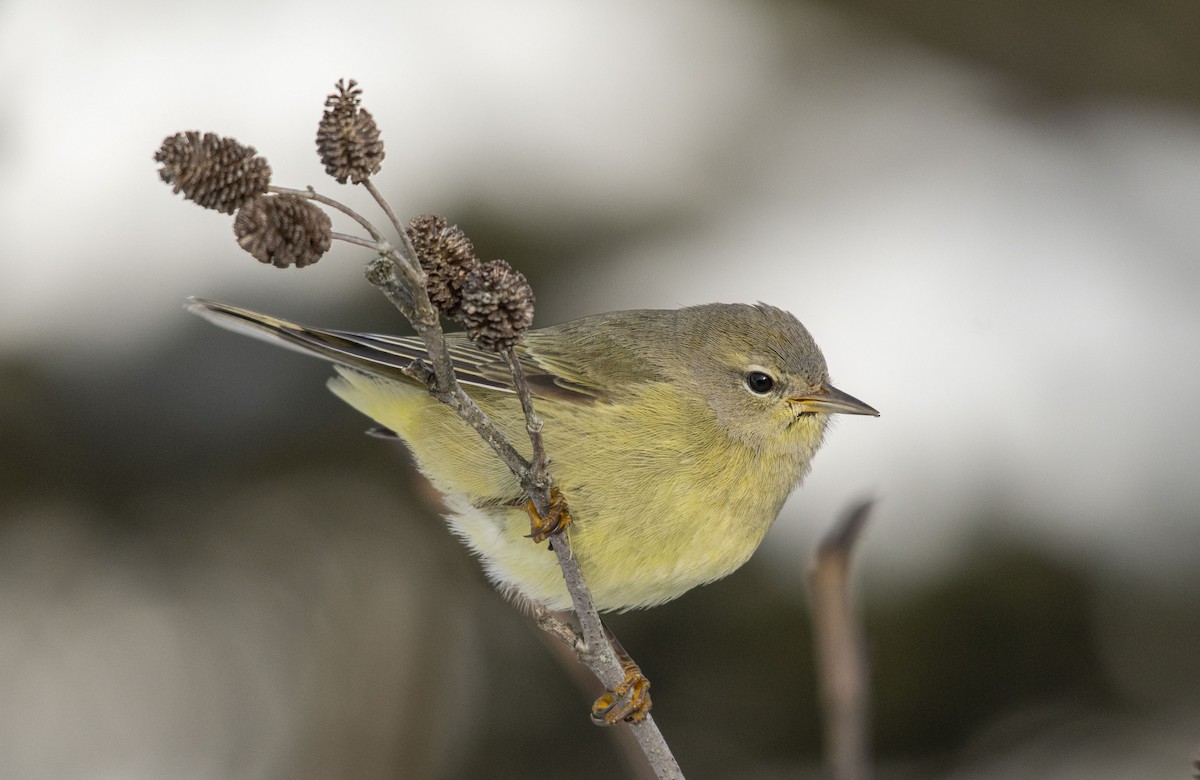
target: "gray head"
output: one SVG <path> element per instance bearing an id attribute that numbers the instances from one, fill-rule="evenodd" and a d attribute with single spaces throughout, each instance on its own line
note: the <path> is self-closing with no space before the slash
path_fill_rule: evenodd
<path id="1" fill-rule="evenodd" d="M 780 446 L 814 452 L 824 433 L 829 413 L 878 414 L 874 409 L 831 386 L 825 359 L 809 332 L 792 314 L 762 303 L 756 305 L 736 304 L 710 304 L 682 309 L 677 312 L 677 342 L 685 367 L 728 435 L 756 448 Z"/>

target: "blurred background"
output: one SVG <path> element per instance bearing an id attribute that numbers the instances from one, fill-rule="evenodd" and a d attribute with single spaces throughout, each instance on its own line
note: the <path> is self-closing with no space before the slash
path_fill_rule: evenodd
<path id="1" fill-rule="evenodd" d="M 322 326 L 400 332 L 397 313 L 360 278 L 365 255 L 344 245 L 304 272 L 263 267 L 233 245 L 229 218 L 186 204 L 159 182 L 151 156 L 166 134 L 208 129 L 255 146 L 272 162 L 275 183 L 317 189 L 368 209 L 363 195 L 324 177 L 312 144 L 324 97 L 341 76 L 359 79 L 388 149 L 379 184 L 402 216 L 439 212 L 466 229 L 483 257 L 505 257 L 532 279 L 542 325 L 610 309 L 764 300 L 797 313 L 821 344 L 839 386 L 882 410 L 881 419 L 842 419 L 756 557 L 737 574 L 655 610 L 613 617 L 611 625 L 653 681 L 657 718 L 690 778 L 820 777 L 822 757 L 805 581 L 815 541 L 854 500 L 878 500 L 855 565 L 856 594 L 872 665 L 874 756 L 879 778 L 1186 778 L 1200 743 L 1200 257 L 1200 6 L 1192 2 L 757 0 L 526 2 L 170 4 L 13 0 L 0 4 L 0 66 L 8 96 L 0 110 L 0 778 L 411 778 L 632 776 L 617 730 L 595 730 L 585 716 L 594 692 L 488 584 L 437 518 L 436 501 L 396 444 L 362 436 L 369 423 L 324 391 L 328 366 L 213 328 L 182 311 L 187 295 L 214 297 Z"/>

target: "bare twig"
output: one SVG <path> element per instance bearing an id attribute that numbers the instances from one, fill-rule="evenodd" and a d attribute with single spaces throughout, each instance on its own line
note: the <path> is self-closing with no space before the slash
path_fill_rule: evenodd
<path id="1" fill-rule="evenodd" d="M 825 713 L 826 757 L 833 780 L 867 780 L 870 776 L 867 709 L 869 697 L 866 664 L 861 637 L 852 613 L 849 589 L 849 569 L 854 546 L 868 518 L 873 502 L 865 499 L 856 504 L 830 529 L 819 545 L 815 565 L 810 573 L 811 598 L 818 651 L 818 673 Z"/>
<path id="2" fill-rule="evenodd" d="M 349 180 L 365 186 L 398 234 L 398 244 L 391 244 L 373 223 L 355 210 L 308 187 L 301 190 L 270 185 L 270 166 L 255 150 L 232 139 L 191 131 L 167 137 L 156 154 L 161 179 L 196 204 L 228 214 L 236 213 L 235 232 L 240 246 L 260 261 L 282 267 L 311 265 L 327 252 L 334 239 L 371 249 L 377 256 L 366 265 L 366 278 L 383 292 L 412 324 L 424 345 L 429 362 L 416 361 L 402 369 L 473 428 L 511 470 L 546 525 L 544 532 L 535 526 L 534 540 L 550 539 L 582 630 L 583 643 L 575 643 L 575 652 L 610 692 L 632 691 L 626 700 L 599 707 L 612 720 L 622 716 L 640 719 L 630 725 L 656 774 L 662 778 L 683 777 L 652 718 L 631 710 L 649 707 L 644 692 L 648 685 L 630 659 L 622 659 L 629 670 L 629 682 L 609 642 L 576 559 L 571 554 L 567 502 L 555 488 L 542 438 L 542 421 L 535 412 L 530 388 L 512 347 L 533 322 L 533 296 L 526 280 L 503 261 L 479 262 L 465 237 L 456 229 L 448 242 L 454 259 L 418 256 L 409 231 L 370 179 L 379 171 L 384 152 L 373 116 L 360 108 L 361 91 L 354 81 L 339 80 L 336 93 L 329 95 L 317 135 L 317 148 L 326 171 L 343 185 Z M 456 377 L 437 309 L 429 297 L 427 269 L 439 283 L 444 280 L 440 263 L 454 265 L 457 304 L 444 310 L 460 318 L 481 348 L 505 351 L 530 437 L 532 460 L 525 459 L 462 388 Z M 333 231 L 329 215 L 300 198 L 337 210 L 356 221 L 372 240 Z M 465 318 L 485 301 L 495 307 L 479 321 Z M 463 306 L 467 288 L 473 289 L 475 304 Z M 447 303 L 439 286 L 438 304 Z"/>
<path id="3" fill-rule="evenodd" d="M 544 606 L 536 605 L 531 609 L 536 625 L 547 634 L 557 639 L 565 646 L 577 655 L 585 651 L 585 646 L 583 640 L 571 625 L 564 621 Z"/>
<path id="4" fill-rule="evenodd" d="M 396 277 L 395 269 L 407 270 L 408 262 L 401 254 L 414 252 L 404 233 L 403 249 L 377 258 L 367 265 L 366 275 L 410 320 L 424 342 L 432 364 L 431 368 L 415 365 L 409 367 L 409 374 L 425 382 L 433 396 L 448 405 L 483 438 L 512 471 L 542 517 L 550 517 L 552 480 L 547 469 L 547 459 L 541 441 L 541 421 L 534 411 L 529 388 L 519 364 L 509 349 L 510 366 L 515 365 L 514 376 L 535 455 L 533 463 L 524 458 L 466 393 L 456 379 L 437 315 L 423 285 L 423 276 L 414 254 L 410 255 L 422 285 L 411 290 Z M 625 675 L 604 633 L 603 626 L 578 563 L 571 553 L 568 532 L 554 535 L 551 542 L 583 633 L 583 646 L 575 648 L 578 656 L 607 690 L 615 689 L 624 682 Z M 652 716 L 648 715 L 639 722 L 628 724 L 658 778 L 683 778 L 682 772 Z"/>
<path id="5" fill-rule="evenodd" d="M 269 191 L 278 194 L 288 194 L 312 200 L 340 211 L 353 219 L 361 225 L 376 242 L 384 245 L 388 243 L 381 232 L 368 220 L 356 211 L 338 201 L 319 194 L 310 186 L 304 189 L 297 189 L 271 185 Z"/>
<path id="6" fill-rule="evenodd" d="M 536 605 L 533 610 L 534 621 L 542 630 L 547 648 L 582 691 L 592 691 L 598 682 L 596 676 L 585 664 L 581 663 L 579 655 L 584 649 L 583 642 L 577 628 L 562 613 L 556 613 Z M 638 741 L 636 731 L 629 729 L 610 729 L 625 765 L 621 776 L 633 780 L 655 780 L 660 774 L 646 761 L 646 752 Z"/>
<path id="7" fill-rule="evenodd" d="M 335 231 L 331 231 L 330 235 L 333 240 L 339 240 L 354 245 L 373 250 L 378 252 L 382 248 L 385 252 L 387 248 L 372 240 L 362 238 L 358 236 L 343 233 Z"/>
<path id="8" fill-rule="evenodd" d="M 506 439 L 487 416 L 462 389 L 455 377 L 443 335 L 435 314 L 431 325 L 415 314 L 420 304 L 406 287 L 401 284 L 394 272 L 397 262 L 391 258 L 379 257 L 367 264 L 366 275 L 368 280 L 380 289 L 403 313 L 414 312 L 411 321 L 424 342 L 432 364 L 432 369 L 423 371 L 417 367 L 410 367 L 411 375 L 427 384 L 432 395 L 449 406 L 485 440 L 516 475 L 528 469 L 529 463 Z M 428 301 L 428 296 L 424 295 L 424 303 L 432 308 Z"/>
<path id="9" fill-rule="evenodd" d="M 331 206 L 353 218 L 369 232 L 376 243 L 356 242 L 375 250 L 379 255 L 366 265 L 365 277 L 384 294 L 412 324 L 423 342 L 431 364 L 413 362 L 404 373 L 427 386 L 432 396 L 444 403 L 477 432 L 511 470 L 543 519 L 551 516 L 555 501 L 551 493 L 553 482 L 541 434 L 543 422 L 534 409 L 532 395 L 519 360 L 512 348 L 505 351 L 526 422 L 534 459 L 528 461 L 499 430 L 485 412 L 468 395 L 457 380 L 437 312 L 428 295 L 425 275 L 410 239 L 376 188 L 367 181 L 368 187 L 400 234 L 399 245 L 390 245 L 370 222 L 347 206 L 312 191 L 271 187 L 274 192 L 295 194 Z M 552 535 L 550 543 L 561 569 L 584 638 L 575 651 L 579 659 L 609 691 L 625 682 L 625 674 L 607 639 L 588 586 L 570 549 L 569 532 Z M 659 779 L 684 777 L 651 715 L 628 724 Z"/>
<path id="10" fill-rule="evenodd" d="M 624 682 L 625 674 L 608 640 L 584 577 L 570 549 L 569 529 L 552 537 L 551 546 L 556 555 L 583 633 L 583 647 L 574 646 L 580 661 L 586 665 L 607 689 L 612 690 Z M 530 390 L 519 361 L 511 349 L 507 355 L 524 412 L 534 454 L 533 462 L 522 477 L 522 484 L 542 513 L 539 497 L 548 504 L 552 482 L 541 435 L 542 422 L 534 410 Z M 683 778 L 682 772 L 652 716 L 648 713 L 642 720 L 628 724 L 657 776 L 661 778 Z"/>
<path id="11" fill-rule="evenodd" d="M 534 409 L 531 392 L 519 359 L 514 350 L 510 349 L 504 352 L 514 379 L 514 383 L 527 423 L 527 429 L 532 449 L 532 457 L 530 469 L 530 480 L 538 489 L 549 488 L 551 481 L 548 475 L 549 464 L 542 435 L 543 422 Z"/>
<path id="12" fill-rule="evenodd" d="M 362 183 L 388 218 L 397 234 L 401 236 L 407 236 L 406 231 L 390 204 L 383 196 L 375 185 L 372 179 L 366 178 Z M 415 263 L 415 254 L 412 259 Z"/>

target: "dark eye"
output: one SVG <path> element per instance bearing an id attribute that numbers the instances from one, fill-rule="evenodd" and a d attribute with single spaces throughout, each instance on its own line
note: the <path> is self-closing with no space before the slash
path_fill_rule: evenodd
<path id="1" fill-rule="evenodd" d="M 765 395 L 771 392 L 775 385 L 775 380 L 769 375 L 760 371 L 751 371 L 745 375 L 745 384 L 750 391 L 756 394 Z"/>

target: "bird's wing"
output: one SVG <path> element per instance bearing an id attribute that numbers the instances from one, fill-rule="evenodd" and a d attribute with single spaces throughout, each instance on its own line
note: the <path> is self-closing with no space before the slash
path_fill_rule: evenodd
<path id="1" fill-rule="evenodd" d="M 216 301 L 191 298 L 188 307 L 190 311 L 223 327 L 276 343 L 362 371 L 402 381 L 414 382 L 402 371 L 415 361 L 429 362 L 428 353 L 421 338 L 314 328 Z M 605 394 L 602 387 L 590 382 L 560 355 L 544 361 L 533 351 L 519 344 L 516 350 L 531 390 L 535 396 L 585 403 L 600 399 Z M 502 355 L 479 349 L 462 334 L 448 334 L 446 340 L 455 374 L 461 384 L 509 393 L 514 392 L 509 365 Z"/>

